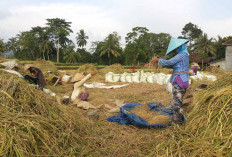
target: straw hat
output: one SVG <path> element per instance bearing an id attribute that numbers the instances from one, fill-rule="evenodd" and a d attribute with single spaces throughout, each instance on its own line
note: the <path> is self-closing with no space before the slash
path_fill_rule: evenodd
<path id="1" fill-rule="evenodd" d="M 26 64 L 24 67 L 24 71 L 26 71 L 33 65 L 31 64 Z"/>
<path id="2" fill-rule="evenodd" d="M 199 67 L 198 63 L 194 62 L 192 65 L 192 67 L 196 66 Z"/>
<path id="3" fill-rule="evenodd" d="M 71 82 L 74 82 L 72 83 L 82 80 L 85 76 L 79 73 L 76 73 L 74 77 L 72 78 Z"/>

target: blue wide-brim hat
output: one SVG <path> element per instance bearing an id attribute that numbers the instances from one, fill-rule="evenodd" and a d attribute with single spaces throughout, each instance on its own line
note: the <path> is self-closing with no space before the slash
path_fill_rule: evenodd
<path id="1" fill-rule="evenodd" d="M 189 40 L 185 39 L 179 39 L 171 38 L 168 48 L 166 54 L 167 55 L 174 50 L 180 46 L 189 42 Z"/>

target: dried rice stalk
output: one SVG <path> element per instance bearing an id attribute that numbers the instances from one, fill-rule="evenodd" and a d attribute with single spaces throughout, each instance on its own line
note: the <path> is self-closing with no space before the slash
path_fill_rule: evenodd
<path id="1" fill-rule="evenodd" d="M 131 110 L 130 113 L 131 113 L 135 114 L 139 116 L 143 119 L 145 120 L 150 124 L 167 124 L 171 122 L 173 120 L 167 116 L 162 115 L 158 113 L 151 111 L 150 112 L 150 107 L 147 105 L 140 105 L 142 106 L 138 106 Z"/>

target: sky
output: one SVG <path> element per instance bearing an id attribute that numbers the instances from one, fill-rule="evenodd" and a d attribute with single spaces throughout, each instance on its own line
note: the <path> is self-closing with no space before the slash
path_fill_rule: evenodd
<path id="1" fill-rule="evenodd" d="M 71 27 L 73 33 L 69 36 L 72 41 L 76 43 L 75 37 L 77 32 L 81 29 L 85 31 L 87 36 L 89 36 L 87 48 L 89 48 L 92 42 L 104 40 L 107 35 L 115 31 L 122 37 L 122 46 L 126 45 L 124 39 L 128 33 L 132 31 L 132 28 L 139 26 L 148 28 L 151 33 L 169 33 L 171 36 L 176 37 L 180 36 L 183 27 L 190 22 L 197 25 L 203 32 L 208 34 L 209 37 L 217 38 L 218 35 L 224 37 L 232 35 L 232 7 L 231 0 L 151 0 L 0 0 L 0 38 L 6 42 L 9 38 L 14 37 L 21 32 L 28 31 L 33 27 L 40 26 L 45 26 L 47 18 L 60 18 L 64 19 L 68 22 L 72 22 Z"/>

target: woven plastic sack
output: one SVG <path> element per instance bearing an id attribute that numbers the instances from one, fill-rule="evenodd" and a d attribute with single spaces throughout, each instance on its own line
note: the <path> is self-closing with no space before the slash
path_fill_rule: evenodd
<path id="1" fill-rule="evenodd" d="M 147 77 L 148 73 L 144 73 L 144 71 L 141 71 L 140 76 L 140 82 L 143 83 L 147 83 Z"/>
<path id="2" fill-rule="evenodd" d="M 153 74 L 149 74 L 147 77 L 147 82 L 150 83 L 154 83 Z"/>
<path id="3" fill-rule="evenodd" d="M 139 71 L 135 73 L 132 73 L 132 82 L 139 83 L 140 83 L 140 75 Z"/>
<path id="4" fill-rule="evenodd" d="M 131 74 L 127 74 L 129 75 L 126 75 L 126 82 L 132 82 L 132 78 Z"/>
<path id="5" fill-rule="evenodd" d="M 113 72 L 108 72 L 105 76 L 105 82 L 113 82 Z"/>
<path id="6" fill-rule="evenodd" d="M 166 75 L 162 73 L 157 74 L 158 76 L 157 82 L 156 83 L 160 85 L 164 85 L 165 83 Z"/>
<path id="7" fill-rule="evenodd" d="M 4 68 L 9 70 L 13 69 L 13 68 L 18 66 L 18 63 L 14 60 L 10 61 L 8 61 L 1 63 L 0 64 L 6 67 Z"/>
<path id="8" fill-rule="evenodd" d="M 128 73 L 123 73 L 120 78 L 121 83 L 122 82 L 126 82 L 126 75 L 127 77 Z"/>
<path id="9" fill-rule="evenodd" d="M 112 74 L 113 80 L 113 82 L 119 82 L 120 80 L 121 74 Z"/>

